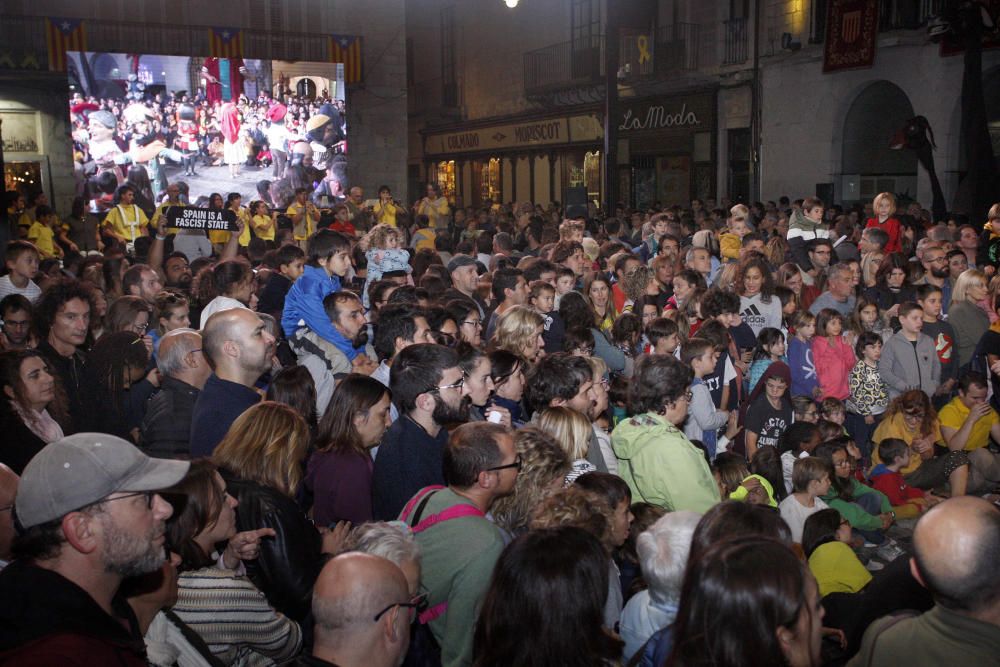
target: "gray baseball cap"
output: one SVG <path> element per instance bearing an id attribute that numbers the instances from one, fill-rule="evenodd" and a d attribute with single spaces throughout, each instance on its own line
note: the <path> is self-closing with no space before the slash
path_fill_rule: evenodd
<path id="1" fill-rule="evenodd" d="M 127 492 L 158 491 L 174 485 L 183 479 L 191 464 L 187 461 L 175 461 L 148 457 L 132 444 L 119 437 L 98 433 L 78 433 L 50 443 L 31 459 L 23 471 L 15 500 L 15 511 L 20 528 L 27 528 L 59 519 L 69 513 L 95 503 L 114 493 Z"/>

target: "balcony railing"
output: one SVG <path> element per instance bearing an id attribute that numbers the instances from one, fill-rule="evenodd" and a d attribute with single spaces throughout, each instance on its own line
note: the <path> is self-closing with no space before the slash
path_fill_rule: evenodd
<path id="1" fill-rule="evenodd" d="M 942 11 L 946 0 L 880 0 L 879 9 L 879 32 L 919 29 L 925 27 L 930 18 L 937 15 Z M 825 42 L 827 6 L 830 0 L 814 0 L 809 40 L 813 44 L 819 44 Z"/>
<path id="2" fill-rule="evenodd" d="M 652 39 L 647 36 L 632 35 L 623 37 L 621 41 L 620 62 L 624 76 L 620 78 L 626 82 L 643 79 L 655 78 L 697 69 L 699 65 L 699 28 L 697 24 L 680 23 L 659 28 Z"/>
<path id="3" fill-rule="evenodd" d="M 945 0 L 880 0 L 879 13 L 879 31 L 884 32 L 894 30 L 918 29 L 924 27 L 930 17 L 939 14 L 943 7 Z"/>
<path id="4" fill-rule="evenodd" d="M 749 21 L 743 17 L 723 22 L 724 51 L 722 65 L 744 64 L 748 58 L 748 49 Z"/>
<path id="5" fill-rule="evenodd" d="M 532 51 L 524 53 L 523 60 L 525 93 L 530 94 L 550 91 L 554 89 L 597 84 L 603 81 L 605 69 L 604 36 L 593 36 L 588 38 L 555 44 Z"/>

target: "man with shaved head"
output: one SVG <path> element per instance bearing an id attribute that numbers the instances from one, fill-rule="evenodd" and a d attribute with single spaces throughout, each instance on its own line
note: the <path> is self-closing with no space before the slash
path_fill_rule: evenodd
<path id="1" fill-rule="evenodd" d="M 15 534 L 12 514 L 19 478 L 17 474 L 4 464 L 0 464 L 0 571 L 6 566 L 11 557 L 11 547 Z"/>
<path id="2" fill-rule="evenodd" d="M 902 665 L 913 667 L 948 665 L 997 665 L 1000 661 L 1000 575 L 997 570 L 997 558 L 1000 553 L 1000 509 L 985 500 L 970 495 L 951 499 L 929 510 L 919 521 L 914 532 L 914 557 L 910 562 L 913 576 L 933 595 L 935 607 L 916 618 L 886 617 L 869 627 L 859 652 L 849 667 L 876 667 Z"/>
<path id="3" fill-rule="evenodd" d="M 214 368 L 195 404 L 191 424 L 190 451 L 192 457 L 210 456 L 237 417 L 250 407 L 260 401 L 261 395 L 253 388 L 261 375 L 270 369 L 275 351 L 275 339 L 267 330 L 263 321 L 255 312 L 243 307 L 218 312 L 209 317 L 202 331 L 202 349 Z"/>
<path id="4" fill-rule="evenodd" d="M 296 664 L 304 666 L 371 667 L 398 667 L 405 657 L 410 638 L 410 626 L 415 615 L 417 600 L 410 598 L 405 577 L 400 569 L 387 559 L 364 553 L 352 552 L 339 555 L 328 562 L 317 579 L 313 590 L 312 609 L 315 622 L 312 657 L 301 657 Z"/>

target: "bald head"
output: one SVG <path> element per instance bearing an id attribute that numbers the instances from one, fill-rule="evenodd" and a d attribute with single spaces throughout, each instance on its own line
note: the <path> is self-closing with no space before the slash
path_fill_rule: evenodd
<path id="1" fill-rule="evenodd" d="M 234 308 L 214 313 L 203 326 L 201 334 L 204 342 L 206 356 L 214 363 L 218 363 L 223 355 L 222 348 L 225 342 L 239 339 L 246 336 L 248 331 L 252 329 L 255 322 L 259 322 L 259 317 L 251 310 L 244 308 Z"/>
<path id="2" fill-rule="evenodd" d="M 0 560 L 8 561 L 11 557 L 11 545 L 15 534 L 12 516 L 12 508 L 16 495 L 19 478 L 17 474 L 4 464 L 0 464 Z"/>
<path id="3" fill-rule="evenodd" d="M 352 552 L 335 557 L 323 568 L 314 586 L 313 601 L 313 611 L 317 625 L 329 630 L 347 629 L 354 624 L 371 623 L 371 619 L 386 606 L 407 600 L 407 588 L 405 578 L 399 568 L 386 559 L 374 555 Z"/>
<path id="4" fill-rule="evenodd" d="M 1000 604 L 1000 577 L 995 576 L 994 561 L 1000 550 L 1000 510 L 986 500 L 971 496 L 963 496 L 950 499 L 928 511 L 919 521 L 914 532 L 915 561 L 919 575 L 939 605 L 953 610 L 975 612 Z"/>
<path id="5" fill-rule="evenodd" d="M 165 334 L 161 339 L 157 359 L 157 368 L 163 376 L 176 377 L 185 371 L 185 361 L 192 352 L 202 349 L 202 336 L 197 332 L 191 329 L 175 329 Z"/>
<path id="6" fill-rule="evenodd" d="M 315 621 L 315 640 L 314 655 L 341 665 L 353 664 L 355 656 L 363 656 L 366 661 L 359 664 L 383 665 L 398 665 L 404 656 L 409 640 L 409 626 L 411 619 L 408 609 L 392 606 L 409 600 L 406 580 L 401 570 L 391 562 L 378 556 L 350 551 L 331 559 L 322 570 L 314 586 L 312 608 Z M 391 608 L 375 623 L 375 616 L 390 606 Z"/>

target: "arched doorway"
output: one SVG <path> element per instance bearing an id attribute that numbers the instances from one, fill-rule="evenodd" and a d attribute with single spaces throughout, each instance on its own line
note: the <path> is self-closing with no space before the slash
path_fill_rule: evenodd
<path id="1" fill-rule="evenodd" d="M 309 99 L 315 99 L 317 94 L 317 88 L 316 84 L 312 79 L 303 77 L 296 83 L 296 96 Z"/>
<path id="2" fill-rule="evenodd" d="M 894 134 L 915 114 L 907 95 L 896 85 L 887 81 L 878 81 L 868 86 L 858 94 L 845 117 L 842 148 L 842 177 L 841 200 L 847 204 L 870 201 L 880 192 L 890 192 L 917 198 L 917 155 L 911 150 L 890 150 L 889 145 Z"/>

